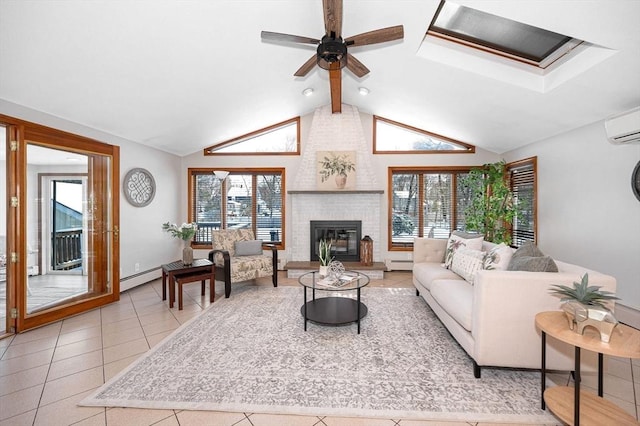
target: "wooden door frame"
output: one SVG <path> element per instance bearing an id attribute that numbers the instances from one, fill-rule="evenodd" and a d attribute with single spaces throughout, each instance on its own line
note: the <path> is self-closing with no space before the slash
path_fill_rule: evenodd
<path id="1" fill-rule="evenodd" d="M 9 127 L 7 167 L 7 198 L 17 197 L 17 206 L 11 208 L 11 203 L 7 201 L 7 253 L 17 253 L 17 262 L 7 262 L 7 309 L 10 314 L 12 307 L 18 310 L 17 318 L 10 320 L 14 328 L 11 332 L 20 332 L 90 310 L 119 300 L 119 236 L 117 231 L 119 227 L 119 147 L 81 136 L 0 114 L 0 122 Z M 27 173 L 27 140 L 40 146 L 85 154 L 91 158 L 98 156 L 111 158 L 110 170 L 102 165 L 99 171 L 101 182 L 110 177 L 110 187 L 103 183 L 96 187 L 101 191 L 110 191 L 111 206 L 104 209 L 100 214 L 101 219 L 110 219 L 111 229 L 101 229 L 112 250 L 110 254 L 111 260 L 111 270 L 108 275 L 111 288 L 109 293 L 60 307 L 26 315 L 27 259 Z M 100 286 L 106 286 L 107 282 L 102 282 Z M 18 149 L 13 150 L 12 145 Z"/>

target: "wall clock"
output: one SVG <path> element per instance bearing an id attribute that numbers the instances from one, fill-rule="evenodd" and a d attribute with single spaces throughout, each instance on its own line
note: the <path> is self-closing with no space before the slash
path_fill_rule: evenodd
<path id="1" fill-rule="evenodd" d="M 141 168 L 135 168 L 126 173 L 124 180 L 123 189 L 125 197 L 130 204 L 136 207 L 143 207 L 151 203 L 155 195 L 156 187 L 155 181 L 151 173 L 145 169 Z"/>
<path id="2" fill-rule="evenodd" d="M 635 167 L 633 172 L 632 175 L 631 184 L 633 192 L 637 199 L 640 201 L 640 160 Z"/>

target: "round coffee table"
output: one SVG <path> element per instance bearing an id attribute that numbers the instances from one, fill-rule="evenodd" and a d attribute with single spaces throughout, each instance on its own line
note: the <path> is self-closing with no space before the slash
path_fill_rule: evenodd
<path id="1" fill-rule="evenodd" d="M 321 324 L 334 325 L 339 325 L 356 322 L 358 335 L 360 332 L 360 320 L 367 315 L 368 309 L 366 305 L 361 302 L 361 289 L 370 283 L 368 275 L 354 271 L 346 271 L 342 274 L 346 279 L 336 285 L 323 285 L 323 279 L 319 275 L 318 270 L 302 274 L 297 281 L 304 287 L 304 303 L 301 308 L 301 312 L 304 318 L 304 328 L 306 332 L 308 320 Z M 352 291 L 357 291 L 357 298 L 330 296 L 316 299 L 316 290 L 337 292 Z M 312 294 L 311 301 L 307 298 L 307 289 L 311 289 Z"/>

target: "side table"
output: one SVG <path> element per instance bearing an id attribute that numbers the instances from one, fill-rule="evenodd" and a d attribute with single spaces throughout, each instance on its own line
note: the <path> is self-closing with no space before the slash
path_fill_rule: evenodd
<path id="1" fill-rule="evenodd" d="M 624 358 L 640 359 L 640 331 L 623 324 L 618 324 L 613 332 L 609 343 L 601 342 L 599 333 L 594 329 L 586 328 L 583 335 L 571 330 L 564 312 L 558 311 L 550 311 L 536 314 L 535 324 L 541 331 L 542 345 L 541 364 L 542 409 L 545 409 L 545 401 L 551 411 L 567 424 L 578 426 L 582 420 L 583 424 L 604 425 L 638 425 L 636 419 L 613 403 L 603 398 L 603 385 L 602 374 L 604 354 Z M 575 347 L 575 377 L 574 390 L 567 386 L 558 386 L 546 389 L 546 334 L 552 337 Z M 581 365 L 580 360 L 581 348 L 598 353 L 598 395 L 580 390 L 581 377 L 580 372 Z"/>
<path id="2" fill-rule="evenodd" d="M 167 296 L 167 280 L 169 284 L 169 307 L 172 308 L 175 301 L 175 278 L 179 276 L 197 274 L 195 273 L 205 274 L 208 272 L 210 275 L 210 301 L 213 303 L 215 291 L 215 279 L 213 263 L 207 259 L 195 259 L 191 265 L 184 265 L 181 260 L 162 265 L 162 300 L 166 300 Z"/>

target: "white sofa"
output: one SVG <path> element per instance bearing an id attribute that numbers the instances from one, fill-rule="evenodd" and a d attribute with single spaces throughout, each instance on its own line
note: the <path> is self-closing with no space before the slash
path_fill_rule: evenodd
<path id="1" fill-rule="evenodd" d="M 447 244 L 447 239 L 416 238 L 414 242 L 413 262 L 413 281 L 418 295 L 422 296 L 451 334 L 472 359 L 475 377 L 480 378 L 482 366 L 540 369 L 541 365 L 541 336 L 535 325 L 535 316 L 538 312 L 561 309 L 561 300 L 550 292 L 550 286 L 556 284 L 571 285 L 588 272 L 590 285 L 596 285 L 615 293 L 616 287 L 616 278 L 577 266 L 555 260 L 559 272 L 533 272 L 498 270 L 480 270 L 476 273 L 473 285 L 443 266 Z M 547 338 L 547 368 L 553 370 L 574 370 L 573 347 Z M 582 359 L 589 370 L 594 368 L 596 358 L 584 353 Z M 483 241 L 482 250 L 487 252 L 496 245 Z"/>

